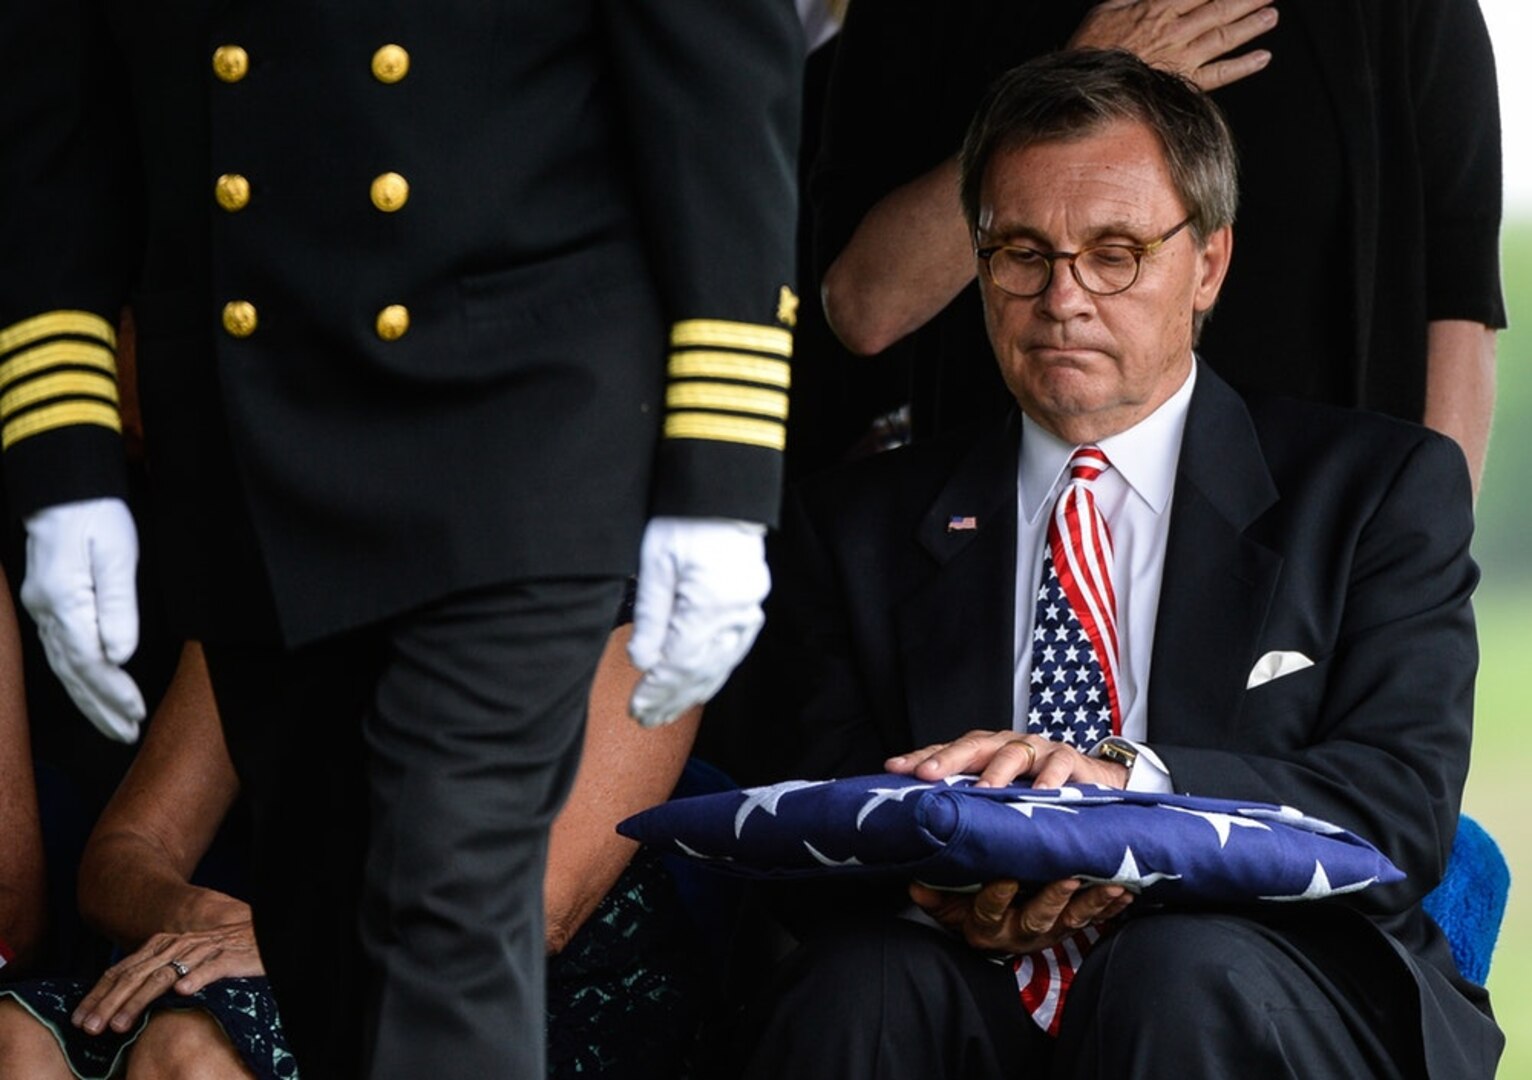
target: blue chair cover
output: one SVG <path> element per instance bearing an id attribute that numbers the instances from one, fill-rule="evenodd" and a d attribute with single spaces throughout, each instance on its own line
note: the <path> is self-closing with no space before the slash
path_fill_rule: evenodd
<path id="1" fill-rule="evenodd" d="M 1492 837 L 1471 817 L 1462 814 L 1443 880 L 1423 901 L 1424 909 L 1440 926 L 1447 937 L 1460 972 L 1468 979 L 1481 985 L 1485 982 L 1506 906 L 1510 884 L 1510 872 L 1502 852 Z"/>

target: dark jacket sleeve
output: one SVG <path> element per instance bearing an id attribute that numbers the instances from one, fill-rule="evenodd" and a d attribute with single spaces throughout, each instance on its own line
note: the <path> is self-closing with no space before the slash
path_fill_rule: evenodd
<path id="1" fill-rule="evenodd" d="M 83 498 L 125 493 L 115 356 L 116 322 L 124 289 L 122 269 L 133 232 L 128 154 L 130 123 L 117 107 L 123 95 L 107 43 L 80 1 L 5 4 L 0 20 L 0 217 L 0 452 L 11 509 L 20 516 L 47 505 Z"/>
<path id="2" fill-rule="evenodd" d="M 666 415 L 652 502 L 653 513 L 728 517 L 774 522 L 778 502 L 796 298 L 792 292 L 797 187 L 796 157 L 804 43 L 795 10 L 787 0 L 679 3 L 674 0 L 606 0 L 606 22 L 626 123 L 639 213 L 671 325 Z"/>
<path id="3" fill-rule="evenodd" d="M 1245 720 L 1236 746 L 1153 745 L 1170 770 L 1176 790 L 1217 797 L 1256 799 L 1300 808 L 1306 813 L 1345 826 L 1377 844 L 1408 876 L 1404 883 L 1359 893 L 1359 906 L 1369 910 L 1404 910 L 1439 882 L 1451 847 L 1468 767 L 1478 652 L 1470 601 L 1479 573 L 1469 553 L 1473 515 L 1463 454 L 1449 439 L 1422 431 L 1410 454 L 1390 465 L 1380 457 L 1379 468 L 1393 471 L 1380 499 L 1362 524 L 1350 549 L 1333 552 L 1346 591 L 1331 654 L 1314 659 L 1321 692 L 1315 716 L 1293 717 L 1308 733 L 1300 743 Z"/>
<path id="4" fill-rule="evenodd" d="M 1423 176 L 1427 319 L 1466 319 L 1499 329 L 1507 325 L 1499 271 L 1499 237 L 1502 208 L 1501 130 L 1494 55 L 1478 0 L 1423 0 L 1415 5 L 1411 30 L 1411 79 L 1416 135 Z"/>

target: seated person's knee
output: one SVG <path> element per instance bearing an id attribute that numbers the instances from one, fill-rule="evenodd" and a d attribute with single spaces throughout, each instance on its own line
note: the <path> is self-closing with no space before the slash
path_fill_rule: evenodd
<path id="1" fill-rule="evenodd" d="M 126 1075 L 127 1080 L 253 1080 L 252 1074 L 243 1064 L 220 1025 L 207 1013 L 199 1009 L 158 1012 L 152 1016 L 143 1033 L 133 1045 Z"/>
<path id="2" fill-rule="evenodd" d="M 71 1074 L 60 1047 L 50 1032 L 29 1012 L 14 1001 L 0 1002 L 0 1080 L 51 1080 L 55 1078 L 69 1078 Z"/>

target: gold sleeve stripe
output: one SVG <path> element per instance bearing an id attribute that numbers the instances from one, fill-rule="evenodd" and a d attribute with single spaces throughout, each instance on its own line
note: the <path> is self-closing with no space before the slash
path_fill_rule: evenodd
<path id="1" fill-rule="evenodd" d="M 671 385 L 667 391 L 667 406 L 673 410 L 698 409 L 713 409 L 753 413 L 785 421 L 788 413 L 788 397 L 784 392 L 728 384 L 688 382 Z M 3 415 L 3 401 L 0 401 L 0 415 Z"/>
<path id="2" fill-rule="evenodd" d="M 707 413 L 679 412 L 667 415 L 663 432 L 666 438 L 711 440 L 751 445 L 779 451 L 786 447 L 786 428 L 777 422 Z"/>
<path id="3" fill-rule="evenodd" d="M 7 449 L 29 437 L 62 427 L 91 424 L 109 428 L 121 432 L 121 421 L 116 407 L 104 403 L 89 401 L 66 401 L 22 415 L 4 426 L 0 442 L 0 449 Z"/>
<path id="4" fill-rule="evenodd" d="M 107 320 L 93 313 L 75 310 L 57 310 L 30 317 L 0 330 L 0 355 L 42 339 L 65 334 L 95 338 L 112 347 L 116 345 L 115 329 Z"/>
<path id="5" fill-rule="evenodd" d="M 35 374 L 56 367 L 71 366 L 96 368 L 115 380 L 116 367 L 114 354 L 107 346 L 93 342 L 53 341 L 19 352 L 0 364 L 0 389 Z"/>
<path id="6" fill-rule="evenodd" d="M 118 403 L 118 392 L 115 380 L 105 374 L 94 372 L 63 371 L 24 383 L 0 396 L 0 422 L 5 422 L 20 410 L 49 399 L 76 396 L 90 396 L 105 399 L 113 403 Z"/>
<path id="7" fill-rule="evenodd" d="M 788 330 L 764 325 L 720 320 L 694 319 L 676 323 L 671 332 L 670 341 L 673 348 L 701 347 L 706 348 L 745 349 L 772 354 L 788 359 L 792 354 L 792 334 Z"/>
<path id="8" fill-rule="evenodd" d="M 787 361 L 734 353 L 713 351 L 693 351 L 672 354 L 668 366 L 671 379 L 698 378 L 719 378 L 753 382 L 786 389 L 790 386 L 790 367 Z"/>

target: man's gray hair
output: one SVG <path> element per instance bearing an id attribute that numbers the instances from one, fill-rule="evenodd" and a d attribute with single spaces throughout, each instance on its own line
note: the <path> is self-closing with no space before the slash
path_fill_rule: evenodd
<path id="1" fill-rule="evenodd" d="M 971 232 L 977 229 L 981 185 L 988 165 L 995 155 L 1037 143 L 1080 139 L 1117 120 L 1142 122 L 1159 137 L 1174 186 L 1191 219 L 1191 226 L 1200 242 L 1234 220 L 1237 201 L 1237 158 L 1229 128 L 1216 104 L 1185 78 L 1152 68 L 1131 54 L 1120 50 L 1077 50 L 1046 54 L 1008 71 L 992 86 L 968 129 L 959 158 L 961 203 Z"/>

